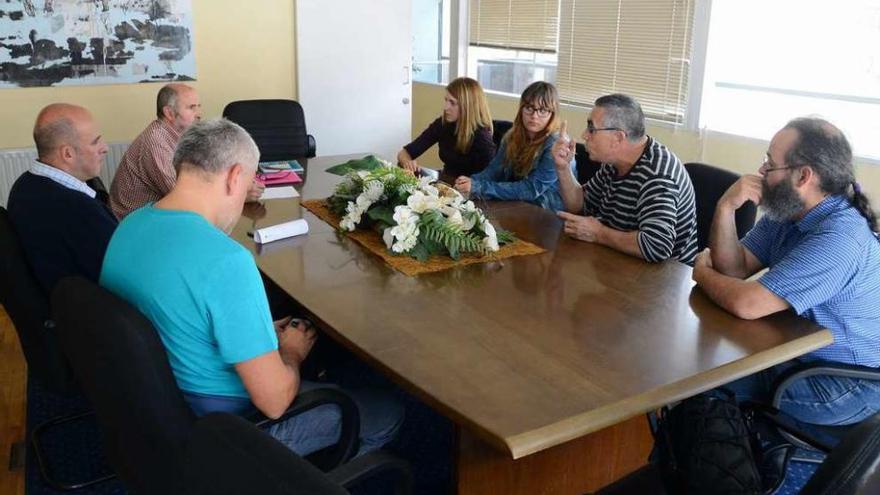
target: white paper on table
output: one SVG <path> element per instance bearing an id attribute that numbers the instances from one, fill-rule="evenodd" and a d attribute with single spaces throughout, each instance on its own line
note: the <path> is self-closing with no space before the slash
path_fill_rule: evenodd
<path id="1" fill-rule="evenodd" d="M 308 233 L 309 227 L 305 219 L 299 219 L 259 229 L 254 232 L 254 239 L 257 244 L 262 244 L 274 241 Z"/>
<path id="2" fill-rule="evenodd" d="M 267 187 L 259 199 L 264 200 L 292 198 L 298 197 L 301 195 L 291 186 L 286 186 L 282 187 Z"/>

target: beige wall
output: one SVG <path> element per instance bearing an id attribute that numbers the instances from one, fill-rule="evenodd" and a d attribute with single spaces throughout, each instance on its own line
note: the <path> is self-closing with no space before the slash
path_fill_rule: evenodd
<path id="1" fill-rule="evenodd" d="M 763 141 L 709 132 L 702 136 L 698 133 L 685 130 L 678 130 L 663 126 L 649 126 L 648 132 L 669 147 L 685 162 L 700 161 L 712 164 L 742 173 L 756 171 L 767 149 L 767 142 Z M 429 123 L 440 115 L 445 90 L 442 86 L 420 83 L 415 83 L 413 89 L 413 136 L 418 135 Z M 880 165 L 856 162 L 857 177 L 875 207 L 880 209 Z M 490 94 L 489 101 L 492 114 L 495 119 L 513 120 L 518 104 L 518 99 Z M 586 109 L 574 109 L 567 107 L 562 110 L 562 118 L 567 120 L 576 131 L 570 132 L 571 136 L 579 136 L 586 124 L 588 112 Z M 440 166 L 436 146 L 424 154 L 420 161 L 425 165 Z"/>
<path id="2" fill-rule="evenodd" d="M 239 99 L 268 98 L 294 98 L 296 94 L 295 79 L 295 57 L 294 8 L 292 0 L 261 0 L 257 2 L 245 2 L 238 0 L 193 0 L 193 24 L 197 79 L 193 84 L 199 91 L 205 117 L 219 117 L 226 103 Z M 61 101 L 83 105 L 94 113 L 108 142 L 131 141 L 155 116 L 155 98 L 161 83 L 92 86 L 13 89 L 0 89 L 0 148 L 32 147 L 31 127 L 38 110 L 49 103 Z"/>

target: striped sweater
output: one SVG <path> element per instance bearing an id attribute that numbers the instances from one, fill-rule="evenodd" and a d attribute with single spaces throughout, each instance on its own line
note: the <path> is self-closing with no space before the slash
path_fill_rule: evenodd
<path id="1" fill-rule="evenodd" d="M 672 258 L 691 265 L 697 253 L 697 239 L 695 201 L 693 186 L 681 161 L 664 145 L 649 137 L 643 153 L 635 165 L 626 175 L 618 177 L 616 168 L 610 164 L 604 163 L 595 176 L 583 185 L 584 197 L 584 214 L 595 217 L 608 227 L 623 231 L 638 231 L 638 245 L 645 259 L 654 263 Z"/>

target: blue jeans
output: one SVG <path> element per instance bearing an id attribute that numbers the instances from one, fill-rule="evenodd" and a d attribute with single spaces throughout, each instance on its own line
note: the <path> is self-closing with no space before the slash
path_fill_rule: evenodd
<path id="1" fill-rule="evenodd" d="M 300 456 L 304 456 L 332 445 L 338 442 L 341 428 L 341 416 L 338 406 L 327 404 L 315 408 L 271 426 L 265 431 Z M 394 438 L 403 421 L 404 413 L 403 406 L 388 394 L 370 390 L 349 390 L 344 390 L 356 403 L 360 417 L 360 447 L 357 453 L 359 455 L 378 449 Z M 219 411 L 243 415 L 255 410 L 249 400 L 231 397 L 210 396 L 184 392 L 184 396 L 197 416 Z M 299 392 L 320 388 L 340 388 L 335 385 L 302 380 L 300 384 Z"/>
<path id="2" fill-rule="evenodd" d="M 877 413 L 880 409 L 880 383 L 874 381 L 818 375 L 802 379 L 793 383 L 784 391 L 779 407 L 784 412 L 799 420 L 812 424 L 833 425 L 843 425 L 857 423 Z M 723 386 L 734 393 L 738 401 L 752 400 L 769 404 L 772 399 L 773 386 L 777 378 L 788 369 L 803 362 L 795 359 L 732 382 Z"/>
<path id="3" fill-rule="evenodd" d="M 332 445 L 338 442 L 341 428 L 341 415 L 338 406 L 328 404 L 307 411 L 268 428 L 267 432 L 297 454 L 303 456 Z M 360 431 L 358 456 L 380 448 L 394 438 L 403 421 L 404 411 L 402 405 L 387 394 L 368 389 L 362 390 L 344 390 L 357 404 L 360 419 Z M 302 392 L 318 388 L 340 388 L 334 385 L 307 381 L 301 381 L 299 390 Z"/>

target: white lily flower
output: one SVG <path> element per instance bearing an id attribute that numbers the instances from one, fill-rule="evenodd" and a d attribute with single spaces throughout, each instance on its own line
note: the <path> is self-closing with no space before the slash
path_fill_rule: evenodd
<path id="1" fill-rule="evenodd" d="M 439 190 L 435 187 L 431 185 L 426 185 L 422 187 L 420 187 L 421 191 L 425 193 L 427 196 L 436 198 L 439 197 Z"/>
<path id="2" fill-rule="evenodd" d="M 441 213 L 446 217 L 448 222 L 453 225 L 460 226 L 464 226 L 464 220 L 460 210 L 456 208 L 449 206 L 444 206 L 440 208 Z"/>
<path id="3" fill-rule="evenodd" d="M 420 189 L 430 185 L 435 179 L 431 176 L 423 176 L 419 178 L 419 182 L 418 186 Z"/>
<path id="4" fill-rule="evenodd" d="M 473 215 L 462 215 L 463 222 L 462 225 L 462 230 L 467 232 L 473 229 L 477 222 L 477 218 Z"/>
<path id="5" fill-rule="evenodd" d="M 364 190 L 361 196 L 365 196 L 372 204 L 380 199 L 384 192 L 384 185 L 381 181 L 375 180 L 371 180 L 366 182 L 364 186 Z"/>
<path id="6" fill-rule="evenodd" d="M 383 240 L 385 244 L 387 249 L 391 249 L 394 242 L 394 237 L 392 233 L 392 228 L 390 227 L 384 229 L 383 234 Z"/>
<path id="7" fill-rule="evenodd" d="M 487 237 L 483 239 L 484 248 L 485 246 L 488 251 L 495 252 L 500 249 L 497 238 L 497 234 L 495 229 L 493 225 L 487 219 L 482 223 L 481 227 Z"/>

